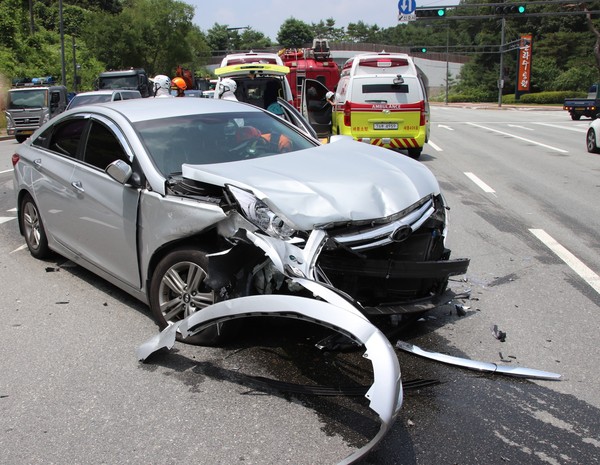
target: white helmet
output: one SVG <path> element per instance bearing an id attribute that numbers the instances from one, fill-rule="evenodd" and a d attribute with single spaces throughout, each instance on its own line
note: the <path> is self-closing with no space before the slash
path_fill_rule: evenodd
<path id="1" fill-rule="evenodd" d="M 167 91 L 168 92 L 170 92 L 171 84 L 171 80 L 168 76 L 164 75 L 158 75 L 151 79 L 153 80 L 154 86 L 154 93 L 156 94 L 159 89 L 163 89 Z"/>
<path id="2" fill-rule="evenodd" d="M 219 86 L 219 90 L 218 94 L 219 98 L 223 98 L 223 94 L 227 92 L 232 92 L 230 93 L 234 94 L 237 88 L 237 84 L 233 79 L 229 78 L 225 78 L 220 81 Z"/>

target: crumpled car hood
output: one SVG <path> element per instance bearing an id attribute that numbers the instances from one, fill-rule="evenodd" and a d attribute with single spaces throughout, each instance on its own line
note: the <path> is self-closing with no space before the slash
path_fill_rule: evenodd
<path id="1" fill-rule="evenodd" d="M 361 220 L 386 217 L 405 209 L 427 195 L 439 193 L 439 185 L 430 170 L 421 163 L 393 151 L 349 140 L 343 140 L 334 143 L 296 152 L 235 162 L 203 165 L 183 165 L 183 177 L 220 186 L 228 184 L 251 190 L 272 209 L 290 222 L 295 229 L 310 230 L 316 225 L 332 222 Z"/>

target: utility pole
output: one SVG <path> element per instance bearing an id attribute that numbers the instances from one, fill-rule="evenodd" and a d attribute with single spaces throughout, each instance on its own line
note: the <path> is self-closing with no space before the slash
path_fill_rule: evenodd
<path id="1" fill-rule="evenodd" d="M 63 4 L 62 0 L 59 0 L 59 28 L 60 32 L 61 54 L 61 63 L 62 81 L 62 85 L 66 87 L 66 77 L 65 54 L 64 36 L 63 23 Z"/>
<path id="2" fill-rule="evenodd" d="M 502 107 L 502 92 L 504 85 L 504 80 L 503 59 L 505 44 L 505 19 L 506 18 L 502 17 L 501 24 L 501 33 L 500 56 L 500 67 L 498 85 L 499 92 L 498 95 L 498 107 Z"/>

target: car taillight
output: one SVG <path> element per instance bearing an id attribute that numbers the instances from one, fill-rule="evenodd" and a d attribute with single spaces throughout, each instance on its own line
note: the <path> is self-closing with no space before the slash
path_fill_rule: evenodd
<path id="1" fill-rule="evenodd" d="M 12 157 L 12 162 L 13 168 L 19 162 L 20 158 L 18 154 L 13 154 Z"/>
<path id="2" fill-rule="evenodd" d="M 350 127 L 351 125 L 351 105 L 349 101 L 346 101 L 343 107 L 344 121 L 344 125 Z"/>
<path id="3" fill-rule="evenodd" d="M 420 103 L 420 125 L 422 126 L 426 125 L 426 116 L 425 103 L 426 102 L 422 101 Z"/>

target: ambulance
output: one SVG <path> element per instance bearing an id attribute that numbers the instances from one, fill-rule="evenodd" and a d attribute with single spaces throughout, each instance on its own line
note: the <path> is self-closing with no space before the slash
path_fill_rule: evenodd
<path id="1" fill-rule="evenodd" d="M 236 83 L 237 87 L 235 91 L 236 98 L 240 101 L 252 104 L 266 109 L 265 91 L 269 82 L 277 88 L 277 96 L 289 103 L 293 103 L 293 94 L 286 76 L 290 72 L 289 67 L 285 66 L 280 56 L 274 53 L 247 52 L 243 53 L 230 54 L 224 57 L 219 68 L 214 70 L 217 77 L 216 89 L 219 90 L 219 82 L 225 78 L 232 78 Z M 213 97 L 219 99 L 218 90 Z"/>
<path id="2" fill-rule="evenodd" d="M 332 135 L 341 135 L 352 136 L 355 140 L 395 150 L 406 150 L 410 157 L 418 159 L 429 136 L 429 105 L 425 86 L 413 59 L 407 54 L 382 52 L 359 54 L 347 60 L 343 67 L 332 104 L 331 131 Z M 316 104 L 323 100 L 326 90 L 313 82 L 308 82 L 303 92 L 303 113 L 308 114 L 311 120 L 317 119 L 319 115 L 310 115 L 310 108 L 319 108 Z M 311 104 L 311 99 L 319 100 Z"/>

